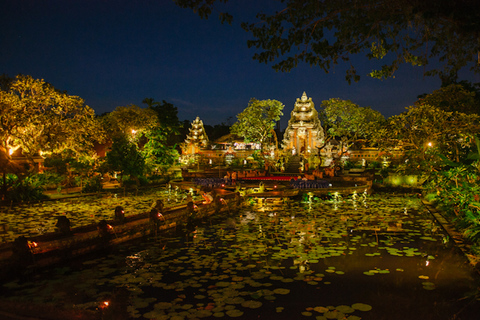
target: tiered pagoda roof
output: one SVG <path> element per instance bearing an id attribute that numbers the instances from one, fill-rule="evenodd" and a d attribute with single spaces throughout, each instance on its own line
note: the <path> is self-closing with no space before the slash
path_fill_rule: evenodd
<path id="1" fill-rule="evenodd" d="M 194 144 L 202 147 L 206 147 L 208 143 L 208 139 L 207 135 L 204 130 L 203 121 L 197 116 L 195 120 L 192 123 L 189 133 L 186 137 L 185 142 L 186 145 Z"/>

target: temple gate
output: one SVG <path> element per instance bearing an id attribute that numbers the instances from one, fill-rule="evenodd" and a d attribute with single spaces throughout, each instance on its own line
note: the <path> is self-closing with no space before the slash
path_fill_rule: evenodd
<path id="1" fill-rule="evenodd" d="M 293 154 L 303 154 L 307 156 L 310 154 L 317 154 L 317 147 L 323 146 L 324 140 L 324 132 L 318 117 L 318 113 L 315 109 L 311 98 L 308 98 L 305 92 L 304 92 L 301 98 L 296 100 L 293 111 L 291 113 L 291 117 L 288 122 L 288 126 L 285 132 L 282 145 L 283 149 L 292 153 Z"/>

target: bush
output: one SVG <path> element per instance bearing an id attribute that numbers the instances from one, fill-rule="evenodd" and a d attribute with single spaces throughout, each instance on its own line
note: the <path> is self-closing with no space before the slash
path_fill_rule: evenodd
<path id="1" fill-rule="evenodd" d="M 99 175 L 98 175 L 91 178 L 86 181 L 84 187 L 83 185 L 82 192 L 85 193 L 90 193 L 101 192 L 103 189 L 102 181 L 102 177 Z"/>
<path id="2" fill-rule="evenodd" d="M 350 169 L 355 167 L 354 163 L 349 161 L 345 161 L 343 164 L 343 168 L 346 169 Z"/>
<path id="3" fill-rule="evenodd" d="M 121 186 L 126 188 L 137 187 L 137 181 L 129 176 L 123 176 L 120 182 L 121 182 Z"/>
<path id="4" fill-rule="evenodd" d="M 385 179 L 389 176 L 389 172 L 388 168 L 382 168 L 379 173 L 382 178 Z"/>
<path id="5" fill-rule="evenodd" d="M 242 163 L 240 158 L 235 158 L 233 159 L 232 160 L 230 166 L 233 167 L 240 167 Z"/>
<path id="6" fill-rule="evenodd" d="M 448 170 L 444 170 L 432 175 L 431 178 L 425 186 L 426 192 L 435 193 L 437 202 L 439 206 L 450 218 L 463 233 L 463 236 L 479 245 L 480 241 L 480 176 L 472 166 L 457 166 Z"/>
<path id="7" fill-rule="evenodd" d="M 382 163 L 378 161 L 373 161 L 369 163 L 368 166 L 370 168 L 380 168 L 382 167 Z"/>
<path id="8" fill-rule="evenodd" d="M 35 174 L 31 177 L 32 181 L 35 185 L 41 186 L 45 189 L 55 189 L 60 185 L 63 183 L 65 177 L 60 174 L 53 172 L 46 172 L 42 173 L 39 173 Z"/>
<path id="9" fill-rule="evenodd" d="M 5 196 L 6 200 L 17 202 L 26 201 L 37 201 L 47 199 L 49 198 L 44 194 L 44 190 L 40 184 L 31 178 L 28 177 L 22 180 L 16 179 L 16 181 L 9 187 Z"/>

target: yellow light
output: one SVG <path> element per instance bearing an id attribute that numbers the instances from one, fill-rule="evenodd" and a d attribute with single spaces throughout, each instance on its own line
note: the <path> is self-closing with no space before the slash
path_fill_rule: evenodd
<path id="1" fill-rule="evenodd" d="M 134 129 L 131 130 L 132 134 L 136 134 L 137 131 Z"/>
<path id="2" fill-rule="evenodd" d="M 14 151 L 13 149 L 9 149 L 9 155 L 11 155 L 15 152 Z"/>

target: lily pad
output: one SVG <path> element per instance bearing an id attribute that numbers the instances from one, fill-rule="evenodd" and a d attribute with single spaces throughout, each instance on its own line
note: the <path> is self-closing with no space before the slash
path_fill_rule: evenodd
<path id="1" fill-rule="evenodd" d="M 242 302 L 242 304 L 241 304 L 243 307 L 255 309 L 260 307 L 262 306 L 262 302 L 254 300 L 249 300 Z"/>
<path id="2" fill-rule="evenodd" d="M 337 306 L 336 309 L 337 310 L 343 313 L 351 313 L 355 311 L 355 309 L 350 306 L 344 305 L 339 305 L 341 306 Z"/>
<path id="3" fill-rule="evenodd" d="M 233 309 L 231 310 L 226 311 L 226 314 L 231 317 L 233 318 L 238 317 L 240 317 L 245 313 L 237 309 Z"/>
<path id="4" fill-rule="evenodd" d="M 328 311 L 329 311 L 329 309 L 325 307 L 319 306 L 316 307 L 315 306 L 313 310 L 320 313 L 324 313 Z"/>
<path id="5" fill-rule="evenodd" d="M 367 304 L 361 303 L 356 303 L 352 305 L 352 308 L 360 311 L 370 311 L 372 308 L 373 307 Z"/>
<path id="6" fill-rule="evenodd" d="M 225 316 L 225 313 L 223 312 L 215 312 L 214 314 L 213 312 L 213 317 L 220 318 Z"/>

